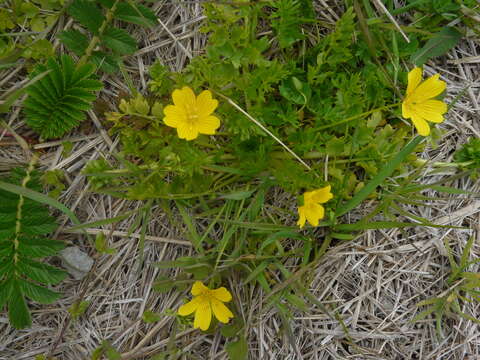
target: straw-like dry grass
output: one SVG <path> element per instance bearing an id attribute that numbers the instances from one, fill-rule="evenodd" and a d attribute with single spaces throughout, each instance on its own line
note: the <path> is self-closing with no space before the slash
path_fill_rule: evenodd
<path id="1" fill-rule="evenodd" d="M 263 292 L 259 289 L 251 291 L 231 282 L 235 301 L 250 329 L 247 334 L 251 359 L 423 359 L 480 359 L 480 330 L 478 325 L 460 318 L 444 321 L 445 339 L 436 338 L 434 320 L 430 318 L 414 324 L 409 322 L 418 311 L 415 303 L 443 292 L 449 269 L 443 241 L 446 237 L 457 254 L 461 252 L 469 236 L 477 236 L 471 256 L 480 256 L 480 200 L 473 197 L 443 195 L 443 199 L 423 208 L 412 207 L 408 210 L 439 224 L 462 225 L 472 230 L 417 228 L 405 231 L 369 231 L 353 241 L 333 247 L 311 274 L 310 292 L 342 318 L 348 330 L 347 335 L 340 323 L 313 306 L 307 312 L 298 312 L 291 324 L 292 338 L 282 330 L 281 319 L 274 310 L 263 310 Z M 95 259 L 94 269 L 82 282 L 68 278 L 58 289 L 66 295 L 52 306 L 32 306 L 34 322 L 30 329 L 17 331 L 10 327 L 5 313 L 0 314 L 0 360 L 34 359 L 39 354 L 50 354 L 61 360 L 87 359 L 102 340 L 107 340 L 124 355 L 122 359 L 146 359 L 165 350 L 171 335 L 174 318 L 166 315 L 159 323 L 145 324 L 140 318 L 146 309 L 161 312 L 177 308 L 186 294 L 175 292 L 159 295 L 151 289 L 159 270 L 148 264 L 190 254 L 192 250 L 183 233 L 171 228 L 161 208 L 154 208 L 147 231 L 144 265 L 139 269 L 138 263 L 140 228 L 126 236 L 133 217 L 116 224 L 89 230 L 91 234 L 105 232 L 109 242 L 118 252 L 114 255 L 98 255 L 84 236 L 67 230 L 72 225 L 62 217 L 56 237 L 78 246 Z M 85 177 L 79 172 L 87 161 L 110 155 L 119 149 L 118 140 L 108 135 L 99 114 L 91 112 L 89 125 L 77 130 L 68 140 L 75 144 L 69 157 L 63 157 L 61 141 L 45 142 L 34 147 L 42 151 L 41 169 L 61 169 L 67 174 L 68 188 L 59 198 L 85 222 L 113 217 L 140 206 L 138 202 L 124 201 L 90 192 Z M 158 27 L 146 30 L 135 27 L 131 33 L 138 41 L 140 50 L 126 60 L 128 74 L 140 93 L 147 90 L 148 75 L 146 69 L 158 58 L 174 70 L 181 70 L 193 56 L 202 52 L 206 39 L 199 31 L 203 17 L 200 3 L 192 1 L 178 2 L 158 1 L 152 6 L 159 19 Z M 448 102 L 467 89 L 449 112 L 447 119 L 440 127 L 448 131 L 435 149 L 429 148 L 421 157 L 435 161 L 450 161 L 454 151 L 471 136 L 480 137 L 479 107 L 480 95 L 479 41 L 463 40 L 461 44 L 442 58 L 425 65 L 426 74 L 439 73 L 448 84 Z M 176 333 L 176 345 L 184 351 L 183 359 L 228 359 L 221 335 L 206 335 L 190 329 Z M 29 161 L 14 139 L 0 131 L 0 172 Z M 102 77 L 106 87 L 99 97 L 114 105 L 119 91 L 128 91 L 125 79 L 119 75 Z M 20 66 L 14 70 L 0 70 L 0 90 L 4 92 L 21 85 L 25 70 Z M 342 8 L 327 0 L 316 0 L 319 19 L 332 23 L 338 19 Z M 85 315 L 75 322 L 70 321 L 67 309 L 82 295 L 91 303 Z M 15 107 L 6 120 L 24 138 L 34 137 L 20 116 L 20 107 Z M 451 185 L 474 192 L 479 192 L 479 184 L 465 177 Z M 62 30 L 72 26 L 72 22 L 64 20 L 47 36 L 52 39 Z M 480 304 L 465 304 L 464 312 L 480 317 Z M 425 183 L 433 182 L 452 172 L 446 171 L 424 178 Z M 271 194 L 271 202 L 287 202 L 283 194 Z"/>

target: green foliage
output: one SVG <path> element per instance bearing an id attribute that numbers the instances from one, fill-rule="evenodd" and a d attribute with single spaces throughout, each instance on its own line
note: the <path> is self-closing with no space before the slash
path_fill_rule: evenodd
<path id="1" fill-rule="evenodd" d="M 99 347 L 95 349 L 91 356 L 91 360 L 100 360 L 104 358 L 104 357 L 109 360 L 119 360 L 122 358 L 121 353 L 118 352 L 108 341 L 104 340 Z"/>
<path id="2" fill-rule="evenodd" d="M 445 27 L 439 32 L 433 35 L 433 37 L 427 41 L 425 45 L 411 56 L 410 61 L 418 66 L 422 66 L 429 59 L 443 55 L 455 46 L 461 40 L 462 34 L 453 27 Z"/>
<path id="3" fill-rule="evenodd" d="M 63 54 L 58 61 L 51 58 L 46 65 L 38 65 L 31 77 L 50 69 L 50 73 L 27 89 L 28 99 L 23 103 L 27 124 L 45 139 L 60 137 L 72 129 L 85 119 L 85 111 L 91 109 L 91 104 L 95 98 L 94 92 L 102 89 L 102 84 L 94 78 L 95 65 L 89 64 L 80 65 L 76 67 L 71 57 Z"/>
<path id="4" fill-rule="evenodd" d="M 40 261 L 41 258 L 54 255 L 65 246 L 62 242 L 45 238 L 45 236 L 55 230 L 57 226 L 54 220 L 42 205 L 28 198 L 2 190 L 0 190 L 1 201 L 0 210 L 0 309 L 7 305 L 10 323 L 16 328 L 24 328 L 31 325 L 31 319 L 26 302 L 27 298 L 42 304 L 52 303 L 59 298 L 60 294 L 41 285 L 52 285 L 57 284 L 65 278 L 65 272 Z M 40 190 L 39 175 L 31 169 L 26 172 L 15 168 L 7 182 L 31 189 Z"/>
<path id="5" fill-rule="evenodd" d="M 74 0 L 68 8 L 68 13 L 86 29 L 78 30 L 65 30 L 58 36 L 66 46 L 77 55 L 89 59 L 105 72 L 112 73 L 118 71 L 122 56 L 133 54 L 137 49 L 136 41 L 126 30 L 110 25 L 114 19 L 147 27 L 151 27 L 157 23 L 155 14 L 147 7 L 128 1 L 103 0 L 96 2 L 85 0 Z"/>
<path id="6" fill-rule="evenodd" d="M 271 15 L 272 21 L 271 26 L 276 32 L 279 44 L 281 48 L 287 48 L 289 47 L 299 40 L 303 40 L 305 36 L 302 30 L 301 26 L 307 17 L 313 18 L 312 3 L 308 0 L 278 0 L 272 2 L 272 6 L 277 10 Z"/>
<path id="7" fill-rule="evenodd" d="M 246 360 L 248 357 L 248 345 L 246 340 L 244 336 L 241 336 L 238 340 L 231 342 L 229 342 L 226 346 L 226 351 L 228 355 L 230 360 Z"/>
<path id="8" fill-rule="evenodd" d="M 54 26 L 60 14 L 63 4 L 63 0 L 12 0 L 8 7 L 0 8 L 0 63 L 5 59 L 11 61 L 15 61 L 19 58 L 30 59 L 37 61 L 43 61 L 53 55 L 53 45 L 39 34 L 34 33 L 47 31 Z M 13 34 L 23 31 L 28 32 L 25 35 L 14 37 Z M 27 66 L 31 66 L 28 61 Z"/>
<path id="9" fill-rule="evenodd" d="M 471 169 L 476 169 L 480 168 L 480 139 L 476 138 L 470 138 L 468 142 L 455 152 L 454 156 L 454 160 L 458 163 L 460 163 L 463 167 Z"/>
<path id="10" fill-rule="evenodd" d="M 451 268 L 451 272 L 446 282 L 447 290 L 438 296 L 418 302 L 417 306 L 425 306 L 428 308 L 421 312 L 412 319 L 413 322 L 421 320 L 433 313 L 436 318 L 436 327 L 438 336 L 443 338 L 442 325 L 443 316 L 452 317 L 457 315 L 467 320 L 480 324 L 480 320 L 462 311 L 462 303 L 475 301 L 480 302 L 480 273 L 472 272 L 467 271 L 470 266 L 479 262 L 480 259 L 469 260 L 471 250 L 475 239 L 472 235 L 468 241 L 461 255 L 459 261 L 454 258 L 453 251 L 448 243 L 448 239 L 445 237 L 445 245 Z"/>
<path id="11" fill-rule="evenodd" d="M 88 301 L 76 301 L 68 310 L 72 319 L 76 320 L 85 313 L 91 303 Z"/>

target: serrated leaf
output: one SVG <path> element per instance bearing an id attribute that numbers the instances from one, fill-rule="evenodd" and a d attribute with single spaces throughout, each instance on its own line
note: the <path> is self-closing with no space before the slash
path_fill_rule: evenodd
<path id="1" fill-rule="evenodd" d="M 94 63 L 101 69 L 105 72 L 110 74 L 119 71 L 119 67 L 118 64 L 120 60 L 120 58 L 105 53 L 100 51 L 94 51 L 92 54 L 91 61 Z"/>
<path id="2" fill-rule="evenodd" d="M 104 45 L 120 55 L 124 55 L 133 54 L 137 49 L 136 41 L 124 30 L 118 28 L 110 27 L 102 34 L 101 39 Z"/>
<path id="3" fill-rule="evenodd" d="M 66 55 L 62 55 L 58 60 L 53 59 L 49 59 L 47 66 L 50 72 L 47 76 L 34 84 L 27 89 L 28 98 L 24 102 L 24 109 L 27 124 L 44 138 L 52 138 L 62 136 L 86 118 L 84 110 L 91 107 L 93 92 L 101 88 L 102 84 L 97 80 L 92 78 L 95 70 L 95 65 L 91 64 L 86 64 L 76 67 L 72 58 Z M 82 99 L 76 99 L 75 97 L 81 98 L 86 91 L 88 95 Z M 37 68 L 36 73 L 45 67 L 42 66 Z M 83 105 L 78 106 L 79 100 Z"/>
<path id="4" fill-rule="evenodd" d="M 444 55 L 458 43 L 463 35 L 459 31 L 452 27 L 444 27 L 441 31 L 437 33 L 430 39 L 429 39 L 425 45 L 411 56 L 410 61 L 416 65 L 421 66 L 427 61 L 432 58 Z"/>
<path id="5" fill-rule="evenodd" d="M 47 239 L 37 238 L 21 237 L 19 246 L 18 250 L 21 255 L 30 257 L 35 258 L 55 255 L 57 253 L 65 247 L 64 243 L 60 241 Z"/>
<path id="6" fill-rule="evenodd" d="M 26 303 L 25 299 L 21 291 L 18 283 L 12 281 L 12 287 L 8 304 L 9 315 L 9 319 L 12 326 L 17 329 L 22 329 L 31 326 L 31 317 L 28 309 Z"/>
<path id="7" fill-rule="evenodd" d="M 27 259 L 23 258 L 17 264 L 17 268 L 19 272 L 35 281 L 47 284 L 56 284 L 64 280 L 67 275 L 66 272 L 50 265 Z"/>
<path id="8" fill-rule="evenodd" d="M 74 0 L 66 12 L 70 15 L 81 24 L 93 33 L 98 35 L 98 31 L 102 24 L 105 19 L 100 9 L 96 6 L 94 2 L 86 0 Z"/>
<path id="9" fill-rule="evenodd" d="M 58 37 L 62 41 L 64 45 L 78 56 L 82 56 L 85 52 L 89 44 L 89 40 L 87 36 L 76 30 L 67 30 L 61 32 Z"/>
<path id="10" fill-rule="evenodd" d="M 29 298 L 39 303 L 44 304 L 49 304 L 56 301 L 60 298 L 61 294 L 48 289 L 43 287 L 21 279 L 19 278 L 20 288 L 25 295 Z"/>
<path id="11" fill-rule="evenodd" d="M 151 27 L 157 25 L 157 18 L 153 12 L 148 8 L 139 4 L 135 4 L 132 2 L 133 6 L 125 2 L 119 2 L 117 6 L 115 13 L 115 17 L 120 20 L 131 23 L 147 27 Z"/>

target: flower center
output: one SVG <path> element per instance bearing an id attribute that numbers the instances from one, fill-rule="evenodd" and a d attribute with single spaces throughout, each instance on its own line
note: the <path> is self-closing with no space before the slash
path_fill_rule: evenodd
<path id="1" fill-rule="evenodd" d="M 191 125 L 196 124 L 198 121 L 199 117 L 198 112 L 198 108 L 195 106 L 190 106 L 186 108 L 187 120 L 187 122 Z"/>

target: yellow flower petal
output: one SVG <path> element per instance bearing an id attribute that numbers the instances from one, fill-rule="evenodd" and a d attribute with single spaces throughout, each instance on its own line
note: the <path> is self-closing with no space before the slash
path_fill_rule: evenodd
<path id="1" fill-rule="evenodd" d="M 323 218 L 324 216 L 324 209 L 322 205 L 316 204 L 313 203 L 308 206 L 305 212 L 305 215 L 309 223 L 313 226 L 318 226 L 319 224 L 319 220 Z"/>
<path id="2" fill-rule="evenodd" d="M 186 316 L 192 314 L 198 307 L 200 305 L 199 298 L 194 298 L 194 299 L 187 303 L 179 307 L 178 312 L 178 314 L 182 316 Z"/>
<path id="3" fill-rule="evenodd" d="M 187 116 L 183 108 L 176 106 L 171 105 L 167 105 L 164 109 L 164 112 L 165 116 L 163 120 L 166 125 L 172 127 L 176 127 L 187 120 Z"/>
<path id="4" fill-rule="evenodd" d="M 201 92 L 197 98 L 197 107 L 199 115 L 202 118 L 206 117 L 213 113 L 216 108 L 217 108 L 218 104 L 218 100 L 214 99 L 212 99 L 212 95 L 210 91 L 209 90 L 205 90 Z"/>
<path id="5" fill-rule="evenodd" d="M 181 89 L 182 90 L 177 89 L 173 91 L 172 96 L 173 101 L 176 106 L 182 107 L 191 108 L 195 107 L 196 103 L 196 100 L 195 95 L 192 89 L 186 86 Z"/>
<path id="6" fill-rule="evenodd" d="M 305 207 L 306 206 L 300 206 L 299 208 L 298 206 L 299 220 L 297 221 L 297 225 L 299 225 L 301 229 L 302 228 L 303 228 L 306 222 Z"/>
<path id="7" fill-rule="evenodd" d="M 422 79 L 422 69 L 417 67 L 413 68 L 408 74 L 408 78 L 407 93 L 406 91 L 407 96 L 411 94 L 417 87 L 420 83 Z"/>
<path id="8" fill-rule="evenodd" d="M 195 282 L 192 287 L 191 292 L 193 296 L 197 296 L 205 292 L 211 291 L 200 281 L 195 281 Z"/>
<path id="9" fill-rule="evenodd" d="M 220 121 L 217 117 L 213 116 L 206 116 L 208 117 L 200 118 L 196 124 L 196 128 L 198 132 L 204 134 L 208 135 L 212 135 L 215 134 L 215 130 L 219 128 L 220 126 Z"/>
<path id="10" fill-rule="evenodd" d="M 224 287 L 220 287 L 220 288 L 212 290 L 210 290 L 213 296 L 218 300 L 224 302 L 228 302 L 232 300 L 232 296 L 230 292 Z"/>
<path id="11" fill-rule="evenodd" d="M 200 306 L 197 309 L 195 313 L 194 324 L 194 328 L 199 328 L 204 331 L 208 329 L 210 325 L 211 321 L 211 314 L 212 316 L 211 306 L 209 302 L 202 302 Z"/>
<path id="12" fill-rule="evenodd" d="M 402 101 L 402 116 L 407 119 L 411 118 L 412 114 L 412 110 L 408 104 L 404 101 L 403 103 Z"/>
<path id="13" fill-rule="evenodd" d="M 446 88 L 446 82 L 439 80 L 439 74 L 435 74 L 420 84 L 409 97 L 410 101 L 413 103 L 420 103 L 426 100 L 431 99 L 441 94 Z"/>
<path id="14" fill-rule="evenodd" d="M 177 126 L 177 129 L 178 137 L 182 139 L 186 139 L 187 141 L 192 140 L 198 137 L 198 132 L 196 128 L 190 124 L 186 123 L 182 123 Z"/>
<path id="15" fill-rule="evenodd" d="M 413 115 L 412 116 L 412 121 L 418 132 L 420 136 L 428 136 L 430 133 L 430 128 L 427 122 L 422 118 L 415 114 Z"/>
<path id="16" fill-rule="evenodd" d="M 311 192 L 310 193 L 310 200 L 316 203 L 324 203 L 328 201 L 333 198 L 333 194 L 330 192 L 331 188 L 331 186 L 329 185 L 325 187 L 320 189 L 318 189 Z"/>
<path id="17" fill-rule="evenodd" d="M 212 299 L 211 303 L 214 315 L 220 322 L 224 323 L 228 323 L 230 319 L 234 317 L 233 313 L 225 306 L 222 302 L 215 299 Z"/>
<path id="18" fill-rule="evenodd" d="M 447 106 L 444 102 L 437 100 L 427 100 L 415 106 L 415 110 L 418 115 L 424 119 L 435 123 L 439 123 L 443 121 L 443 114 L 447 112 Z"/>

